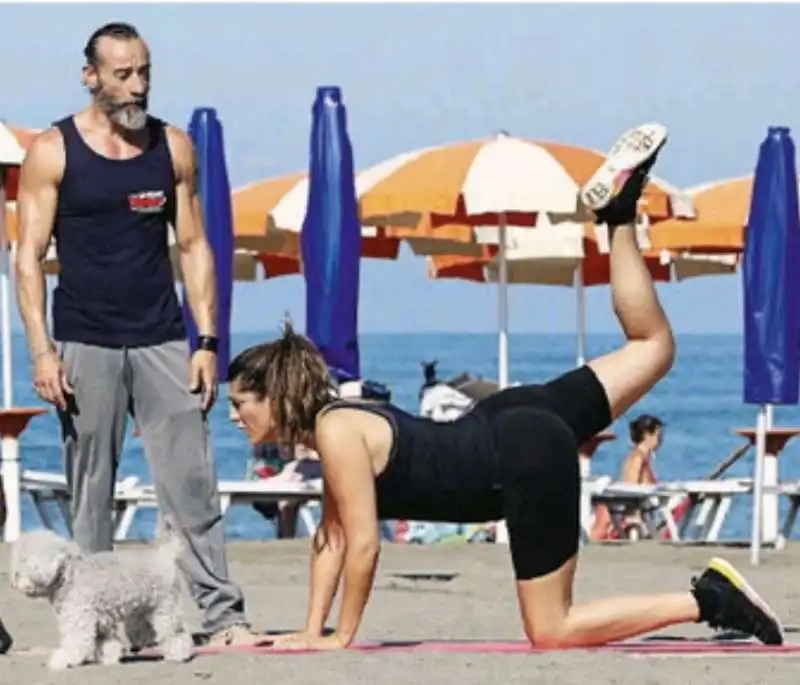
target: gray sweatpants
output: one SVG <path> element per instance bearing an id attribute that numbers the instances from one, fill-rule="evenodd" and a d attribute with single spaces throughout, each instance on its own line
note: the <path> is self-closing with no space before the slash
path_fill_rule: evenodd
<path id="1" fill-rule="evenodd" d="M 205 613 L 204 630 L 213 632 L 245 620 L 242 590 L 228 579 L 223 522 L 206 418 L 200 410 L 200 397 L 189 393 L 189 346 L 184 340 L 151 347 L 116 349 L 66 342 L 62 348 L 66 374 L 74 390 L 74 404 L 61 417 L 66 474 L 71 493 L 71 519 L 74 540 L 87 552 L 113 549 L 113 502 L 117 468 L 123 447 L 128 414 L 132 414 L 141 433 L 161 513 L 170 517 L 180 528 L 188 544 L 180 562 L 193 598 Z"/>

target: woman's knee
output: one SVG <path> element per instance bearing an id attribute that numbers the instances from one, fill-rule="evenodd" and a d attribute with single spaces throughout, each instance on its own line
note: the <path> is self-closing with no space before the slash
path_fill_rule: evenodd
<path id="1" fill-rule="evenodd" d="M 527 581 L 518 581 L 517 588 L 525 635 L 534 647 L 544 649 L 556 649 L 570 646 L 570 641 L 567 619 L 572 602 L 572 589 L 577 560 L 577 555 L 573 555 L 552 572 Z"/>
<path id="2" fill-rule="evenodd" d="M 676 349 L 672 333 L 668 329 L 651 338 L 631 341 L 621 348 L 602 357 L 592 360 L 589 364 L 603 387 L 611 409 L 612 418 L 616 419 L 623 414 L 653 388 L 671 369 L 675 361 Z"/>
<path id="3" fill-rule="evenodd" d="M 545 649 L 549 650 L 562 649 L 572 646 L 571 645 L 566 629 L 566 625 L 563 620 L 560 624 L 555 624 L 543 626 L 529 625 L 524 626 L 526 636 L 532 646 L 538 649 Z"/>

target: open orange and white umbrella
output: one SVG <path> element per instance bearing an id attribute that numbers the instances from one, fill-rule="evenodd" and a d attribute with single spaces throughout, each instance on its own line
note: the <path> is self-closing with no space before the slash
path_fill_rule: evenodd
<path id="1" fill-rule="evenodd" d="M 692 199 L 697 217 L 691 220 L 674 218 L 652 225 L 649 230 L 649 239 L 654 248 L 707 252 L 739 252 L 743 250 L 752 194 L 753 176 L 749 175 L 730 179 L 711 182 L 696 186 L 686 191 Z"/>
<path id="2" fill-rule="evenodd" d="M 508 337 L 506 251 L 508 230 L 512 227 L 550 226 L 558 230 L 580 222 L 585 213 L 579 204 L 579 191 L 603 163 L 605 156 L 598 151 L 558 143 L 520 138 L 502 133 L 493 138 L 424 149 L 397 156 L 359 173 L 356 180 L 362 223 L 391 226 L 385 230 L 390 237 L 405 229 L 399 228 L 429 216 L 433 235 L 439 230 L 448 231 L 448 238 L 458 229 L 463 230 L 459 239 L 466 243 L 499 245 L 498 313 L 499 323 L 498 358 L 500 387 L 508 384 Z M 692 214 L 691 204 L 680 190 L 662 181 L 650 180 L 643 193 L 642 214 L 655 221 L 679 214 Z"/>

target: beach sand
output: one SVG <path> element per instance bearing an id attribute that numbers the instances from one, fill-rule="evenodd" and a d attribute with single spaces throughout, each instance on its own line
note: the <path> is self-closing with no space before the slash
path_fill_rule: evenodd
<path id="1" fill-rule="evenodd" d="M 235 682 L 343 685 L 368 682 L 426 684 L 536 683 L 540 685 L 583 685 L 588 682 L 645 685 L 685 683 L 741 684 L 766 682 L 789 685 L 797 682 L 800 658 L 727 655 L 708 657 L 647 657 L 605 653 L 557 652 L 542 654 L 376 653 L 343 652 L 284 655 L 229 654 L 199 657 L 187 664 L 138 661 L 110 667 L 92 666 L 54 674 L 45 668 L 49 652 L 56 644 L 55 620 L 47 601 L 24 598 L 9 587 L 6 573 L 9 549 L 0 547 L 0 613 L 15 638 L 14 650 L 0 659 L 0 683 L 23 685 L 54 683 L 97 685 L 209 682 L 231 685 Z M 507 549 L 503 545 L 384 546 L 375 589 L 358 639 L 364 640 L 467 639 L 501 640 L 522 638 Z M 723 556 L 738 566 L 764 597 L 775 607 L 787 626 L 800 624 L 800 597 L 797 580 L 800 569 L 800 544 L 791 544 L 780 553 L 765 549 L 761 568 L 750 569 L 747 549 L 715 548 L 675 548 L 642 541 L 633 545 L 590 546 L 582 551 L 575 597 L 576 601 L 618 594 L 684 590 L 711 555 Z M 267 630 L 300 629 L 305 617 L 308 569 L 308 540 L 231 543 L 228 548 L 232 574 L 245 590 L 250 620 L 256 627 Z M 452 581 L 411 581 L 395 577 L 392 573 L 419 570 L 459 573 Z M 671 635 L 710 636 L 705 626 L 693 625 L 663 631 Z M 199 614 L 187 601 L 193 627 L 199 628 Z M 800 636 L 790 633 L 786 639 L 800 642 Z"/>

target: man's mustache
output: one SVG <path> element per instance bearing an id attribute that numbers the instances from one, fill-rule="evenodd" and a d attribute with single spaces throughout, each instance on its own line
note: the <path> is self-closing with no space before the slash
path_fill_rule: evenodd
<path id="1" fill-rule="evenodd" d="M 125 109 L 131 107 L 137 107 L 144 110 L 147 106 L 147 100 L 138 100 L 134 101 L 116 102 L 111 104 L 115 110 L 120 110 Z"/>

